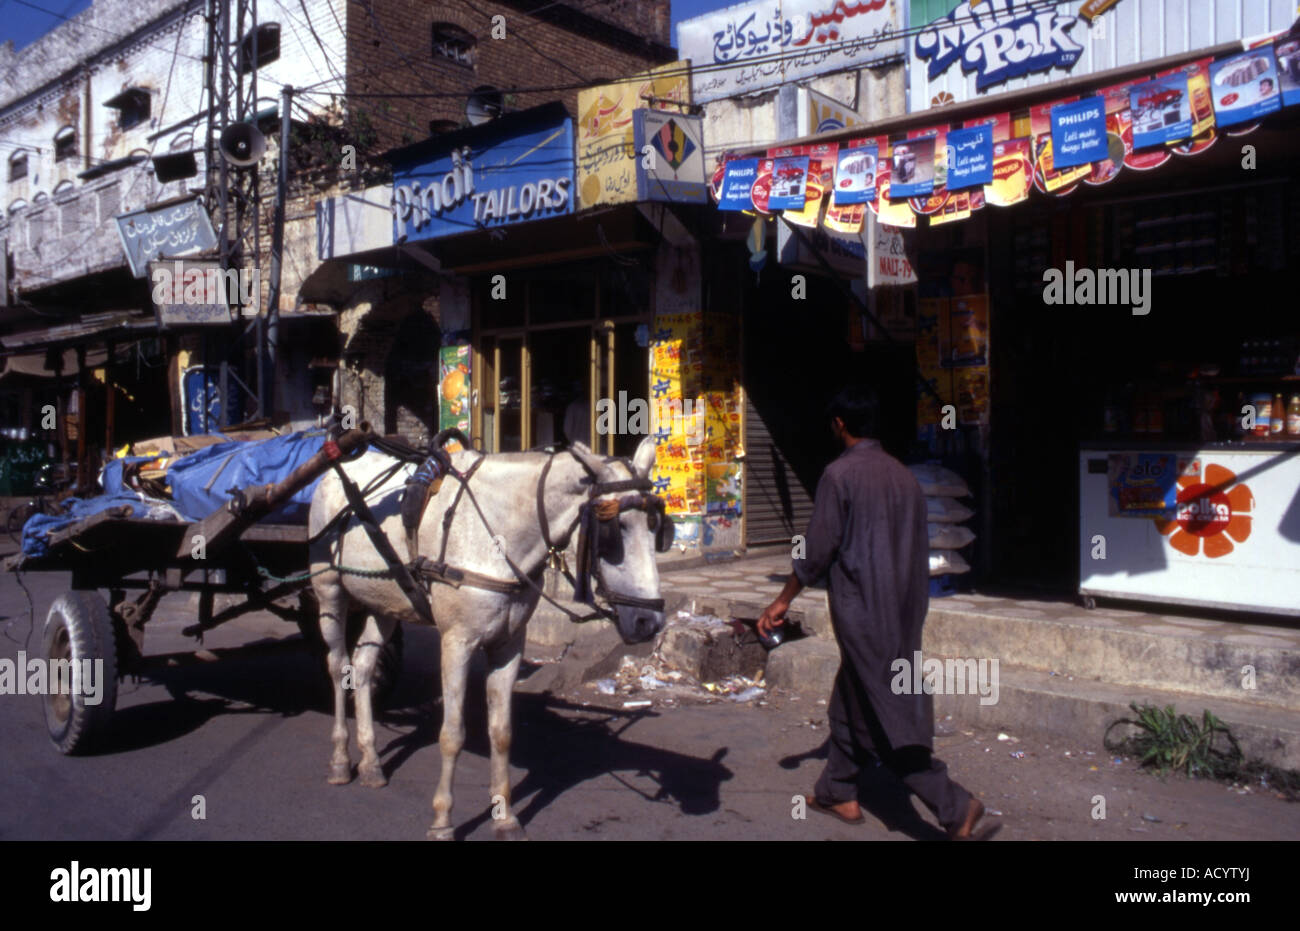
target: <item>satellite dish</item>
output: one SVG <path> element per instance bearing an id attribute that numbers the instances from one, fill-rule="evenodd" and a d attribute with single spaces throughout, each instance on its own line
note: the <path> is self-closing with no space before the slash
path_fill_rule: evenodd
<path id="1" fill-rule="evenodd" d="M 481 125 L 495 119 L 501 115 L 504 109 L 503 100 L 501 92 L 489 86 L 482 86 L 474 90 L 468 98 L 466 106 L 466 117 L 472 125 Z"/>
<path id="2" fill-rule="evenodd" d="M 266 141 L 262 133 L 250 123 L 232 123 L 222 132 L 219 142 L 219 147 L 222 157 L 231 164 L 238 167 L 248 167 L 256 164 L 266 151 Z"/>

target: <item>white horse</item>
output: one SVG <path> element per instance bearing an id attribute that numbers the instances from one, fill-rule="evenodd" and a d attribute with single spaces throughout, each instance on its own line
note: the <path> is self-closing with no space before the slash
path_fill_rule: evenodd
<path id="1" fill-rule="evenodd" d="M 549 541 L 561 550 L 578 525 L 581 507 L 594 498 L 601 516 L 595 580 L 626 643 L 650 640 L 664 625 L 652 526 L 667 519 L 651 496 L 618 494 L 630 487 L 646 488 L 656 452 L 653 437 L 645 437 L 631 460 L 605 459 L 579 443 L 560 453 L 533 452 L 486 455 L 466 450 L 452 454 L 452 466 L 463 475 L 481 457 L 469 480 L 469 492 L 453 505 L 462 481 L 448 475 L 426 508 L 418 530 L 418 555 L 435 561 L 443 548 L 444 512 L 455 506 L 445 549 L 445 565 L 508 583 L 520 583 L 506 558 L 538 586 L 516 584 L 513 591 L 433 582 L 428 597 L 440 636 L 443 719 L 440 737 L 442 768 L 433 803 L 435 816 L 429 838 L 451 840 L 452 786 L 456 759 L 464 744 L 463 709 L 468 667 L 474 649 L 484 648 L 489 666 L 486 687 L 491 748 L 489 795 L 493 799 L 494 827 L 499 838 L 522 838 L 523 831 L 510 806 L 511 699 L 525 641 L 525 625 L 536 608 Z M 370 686 L 379 651 L 399 622 L 420 623 L 421 618 L 394 578 L 350 572 L 383 570 L 387 565 L 354 514 L 334 527 L 327 526 L 348 504 L 339 476 L 329 471 L 314 492 L 308 525 L 312 536 L 325 531 L 310 547 L 313 579 L 334 693 L 335 717 L 328 782 L 343 785 L 352 779 L 345 708 L 346 621 L 354 603 L 368 615 L 354 652 L 352 668 L 360 762 L 357 773 L 363 786 L 380 787 L 387 783 L 376 751 Z M 396 464 L 395 458 L 372 450 L 342 468 L 364 495 L 377 523 L 403 562 L 411 561 L 398 507 L 404 484 L 416 467 L 407 463 L 371 491 L 366 485 Z M 547 531 L 543 529 L 538 497 L 544 477 L 542 498 Z"/>

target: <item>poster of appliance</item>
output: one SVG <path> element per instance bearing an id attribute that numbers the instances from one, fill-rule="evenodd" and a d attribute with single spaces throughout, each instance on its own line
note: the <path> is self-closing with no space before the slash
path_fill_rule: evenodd
<path id="1" fill-rule="evenodd" d="M 881 155 L 877 163 L 877 198 L 867 204 L 876 215 L 880 224 L 887 226 L 901 228 L 914 228 L 916 224 L 916 216 L 906 199 L 895 199 L 892 193 L 891 186 L 892 158 Z"/>
<path id="2" fill-rule="evenodd" d="M 772 183 L 768 206 L 768 210 L 785 209 L 799 210 L 803 208 L 806 197 L 806 185 L 809 168 L 809 158 L 805 156 L 791 156 L 773 160 Z"/>
<path id="3" fill-rule="evenodd" d="M 754 209 L 751 192 L 758 175 L 758 159 L 735 159 L 726 163 L 717 209 L 732 211 L 750 211 Z"/>
<path id="4" fill-rule="evenodd" d="M 948 164 L 947 189 L 958 190 L 991 183 L 993 179 L 993 145 L 994 127 L 989 124 L 951 131 L 947 136 Z"/>
<path id="5" fill-rule="evenodd" d="M 878 147 L 874 144 L 852 148 L 845 148 L 839 152 L 834 191 L 834 203 L 839 204 L 863 204 L 875 199 L 878 152 Z"/>
<path id="6" fill-rule="evenodd" d="M 1108 455 L 1109 516 L 1171 520 L 1175 515 L 1177 487 L 1176 453 L 1112 453 Z"/>
<path id="7" fill-rule="evenodd" d="M 1300 38 L 1284 37 L 1279 38 L 1275 46 L 1275 53 L 1280 79 L 1280 90 L 1284 107 L 1300 104 Z"/>
<path id="8" fill-rule="evenodd" d="M 946 190 L 947 164 L 947 152 L 946 141 L 947 127 L 908 130 L 907 140 L 932 138 L 934 142 L 933 164 L 934 168 L 932 191 Z"/>
<path id="9" fill-rule="evenodd" d="M 468 435 L 470 428 L 470 345 L 442 346 L 439 351 L 439 419 L 440 429 L 457 428 Z"/>
<path id="10" fill-rule="evenodd" d="M 1133 112 L 1131 106 L 1131 91 L 1146 80 L 1135 80 L 1099 89 L 1099 93 L 1107 99 L 1107 132 L 1118 135 L 1125 150 L 1122 166 L 1139 170 L 1149 170 L 1160 166 L 1171 158 L 1170 149 L 1164 147 L 1136 150 L 1133 139 Z"/>
<path id="11" fill-rule="evenodd" d="M 1210 67 L 1211 89 L 1217 121 L 1220 126 L 1229 126 L 1252 121 L 1281 108 L 1282 100 L 1279 88 L 1279 76 L 1271 45 L 1214 62 Z"/>
<path id="12" fill-rule="evenodd" d="M 816 228 L 821 220 L 822 207 L 826 200 L 825 195 L 833 184 L 833 170 L 835 154 L 831 153 L 828 159 L 824 159 L 813 156 L 809 157 L 804 199 L 804 204 L 800 209 L 786 209 L 783 216 L 786 221 L 809 228 Z"/>
<path id="13" fill-rule="evenodd" d="M 1097 96 L 1070 103 L 1058 105 L 1052 108 L 1050 118 L 1054 168 L 1066 168 L 1087 164 L 1107 158 L 1108 150 L 1104 97 Z"/>
<path id="14" fill-rule="evenodd" d="M 1133 123 L 1133 146 L 1138 149 L 1178 142 L 1193 135 L 1193 126 L 1190 91 L 1186 74 L 1179 72 L 1136 85 L 1130 91 L 1130 105 Z"/>
<path id="15" fill-rule="evenodd" d="M 896 201 L 904 201 L 908 198 L 928 195 L 933 191 L 935 184 L 935 138 L 915 138 L 895 145 L 892 151 L 889 196 Z"/>

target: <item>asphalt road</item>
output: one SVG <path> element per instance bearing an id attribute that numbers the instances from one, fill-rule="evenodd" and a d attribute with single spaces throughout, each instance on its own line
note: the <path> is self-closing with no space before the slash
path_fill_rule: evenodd
<path id="1" fill-rule="evenodd" d="M 220 630 L 206 642 L 221 659 L 177 665 L 150 679 L 121 683 L 111 742 L 99 755 L 64 758 L 49 744 L 38 697 L 0 695 L 0 838 L 8 840 L 422 839 L 432 819 L 431 798 L 439 770 L 436 632 L 408 628 L 404 675 L 391 708 L 378 722 L 378 745 L 391 784 L 381 790 L 325 784 L 331 722 L 315 663 L 290 624 L 260 616 Z M 864 827 L 843 826 L 813 812 L 804 821 L 792 817 L 792 795 L 810 790 L 822 765 L 825 705 L 817 696 L 771 695 L 764 706 L 721 702 L 630 710 L 584 686 L 560 695 L 529 692 L 526 680 L 516 696 L 512 772 L 517 814 L 534 839 L 896 839 L 936 837 L 938 831 L 882 777 L 871 783 L 874 816 Z M 1129 761 L 1113 762 L 1093 734 L 1064 744 L 1025 736 L 1014 743 L 941 723 L 936 745 L 957 778 L 1003 815 L 1002 839 L 1293 839 L 1300 835 L 1300 808 L 1263 787 L 1154 779 Z M 468 696 L 468 744 L 457 769 L 455 821 L 460 838 L 491 838 L 484 700 L 480 678 Z M 26 597 L 7 572 L 0 579 L 0 656 L 16 657 L 28 632 Z M 186 646 L 178 628 L 194 619 L 183 597 L 173 608 L 164 600 L 146 652 L 170 653 Z M 49 603 L 68 583 L 60 575 L 25 575 L 41 624 Z M 1098 793 L 1107 796 L 1107 818 L 1092 818 Z M 528 664 L 525 676 L 545 675 L 545 665 Z M 197 797 L 202 795 L 205 818 L 193 817 Z M 26 648 L 38 650 L 39 622 Z"/>

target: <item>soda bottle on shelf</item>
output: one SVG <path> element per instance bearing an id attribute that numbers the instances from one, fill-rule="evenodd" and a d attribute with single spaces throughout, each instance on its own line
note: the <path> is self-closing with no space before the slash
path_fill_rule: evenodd
<path id="1" fill-rule="evenodd" d="M 1287 409 L 1286 416 L 1286 436 L 1300 438 L 1300 393 L 1291 396 Z"/>
<path id="2" fill-rule="evenodd" d="M 1285 427 L 1286 408 L 1283 404 L 1283 395 L 1279 392 L 1274 395 L 1272 403 L 1272 409 L 1273 415 L 1270 424 L 1270 436 L 1276 438 L 1283 434 Z"/>

